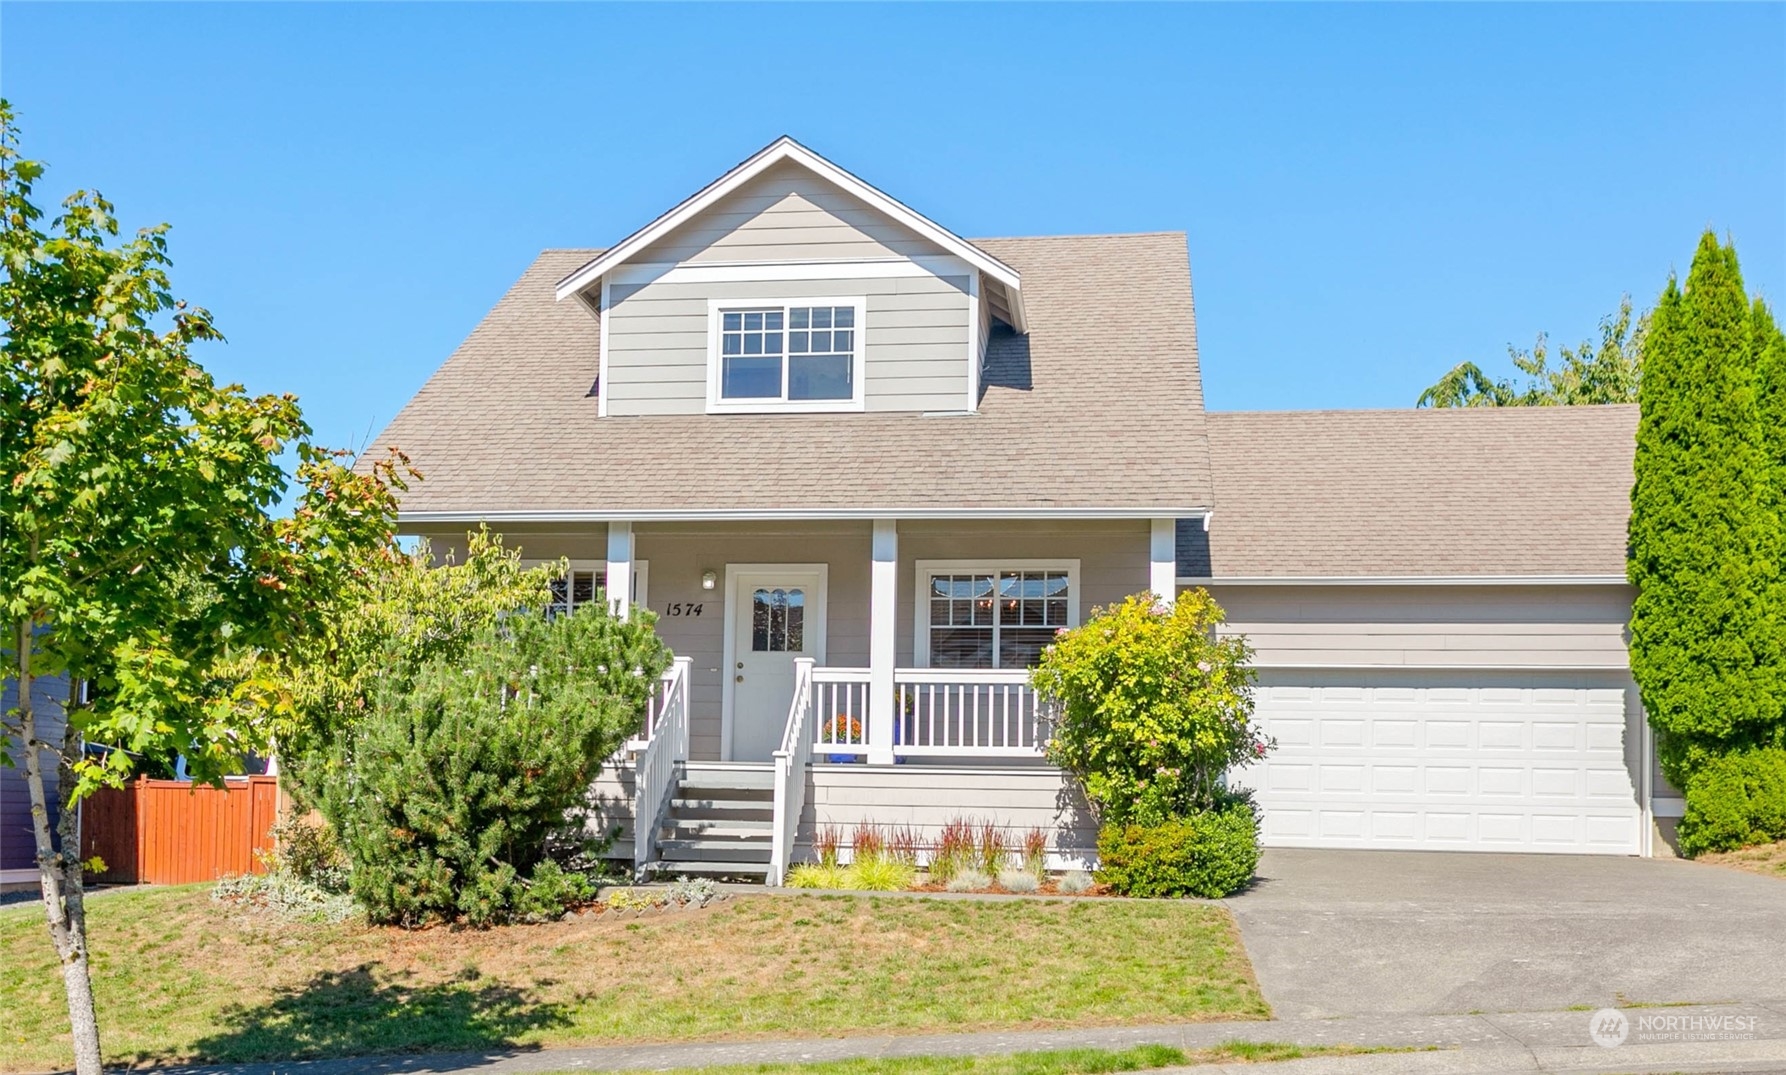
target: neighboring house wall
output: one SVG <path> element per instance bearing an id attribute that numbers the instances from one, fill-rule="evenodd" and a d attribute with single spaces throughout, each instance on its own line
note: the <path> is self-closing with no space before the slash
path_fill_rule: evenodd
<path id="1" fill-rule="evenodd" d="M 799 261 L 926 256 L 944 253 L 939 246 L 917 236 L 798 165 L 785 162 L 765 171 L 659 242 L 643 250 L 634 260 L 641 263 Z"/>
<path id="2" fill-rule="evenodd" d="M 0 883 L 36 879 L 35 840 L 33 835 L 22 745 L 16 737 L 9 737 L 7 749 L 15 767 L 0 766 Z M 61 678 L 37 679 L 33 691 L 40 739 L 59 743 L 64 729 L 62 705 L 66 698 L 66 683 Z M 57 812 L 57 773 L 54 754 L 40 755 L 44 768 L 45 791 L 52 810 L 51 825 L 55 827 Z M 17 705 L 16 681 L 6 680 L 0 692 L 0 712 L 9 711 Z"/>
<path id="3" fill-rule="evenodd" d="M 866 303 L 860 346 L 864 347 L 864 405 L 868 411 L 960 411 L 967 408 L 970 368 L 968 356 L 970 298 L 968 275 L 924 275 L 887 278 L 725 282 L 656 282 L 610 285 L 607 333 L 609 358 L 602 391 L 606 393 L 608 416 L 705 413 L 709 371 L 709 300 L 743 300 L 865 297 Z"/>

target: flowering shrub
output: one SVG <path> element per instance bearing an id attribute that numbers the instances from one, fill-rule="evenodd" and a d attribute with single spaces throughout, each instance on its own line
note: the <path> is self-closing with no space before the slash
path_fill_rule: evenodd
<path id="1" fill-rule="evenodd" d="M 1215 636 L 1224 614 L 1208 593 L 1200 589 L 1183 592 L 1170 607 L 1145 594 L 1129 597 L 1119 605 L 1097 609 L 1083 625 L 1059 633 L 1032 674 L 1032 686 L 1056 706 L 1055 725 L 1046 750 L 1051 761 L 1076 775 L 1103 823 L 1148 825 L 1214 808 L 1226 801 L 1221 780 L 1228 768 L 1264 755 L 1273 744 L 1253 723 L 1251 651 L 1244 638 Z"/>

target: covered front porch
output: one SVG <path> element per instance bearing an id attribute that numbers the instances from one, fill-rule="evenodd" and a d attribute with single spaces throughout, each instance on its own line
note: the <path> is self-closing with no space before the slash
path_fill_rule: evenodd
<path id="1" fill-rule="evenodd" d="M 1093 608 L 1139 592 L 1174 593 L 1176 518 L 1102 517 L 917 518 L 703 521 L 632 519 L 577 525 L 490 521 L 528 561 L 569 560 L 570 571 L 554 596 L 562 608 L 604 599 L 622 616 L 643 605 L 657 615 L 657 630 L 676 656 L 641 731 L 601 788 L 605 824 L 620 824 L 636 865 L 730 855 L 727 841 L 748 840 L 768 879 L 777 881 L 818 827 L 868 820 L 929 831 L 962 812 L 1028 826 L 1046 812 L 1054 825 L 1068 828 L 1060 777 L 1043 759 L 1047 713 L 1028 684 L 1029 668 L 1057 631 L 1077 625 Z M 462 527 L 429 534 L 439 554 L 463 544 Z M 712 794 L 680 794 L 698 782 Z"/>

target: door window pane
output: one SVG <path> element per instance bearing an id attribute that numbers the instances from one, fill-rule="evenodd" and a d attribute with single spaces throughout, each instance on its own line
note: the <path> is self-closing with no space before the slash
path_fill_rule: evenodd
<path id="1" fill-rule="evenodd" d="M 752 652 L 802 652 L 804 648 L 804 592 L 801 588 L 781 589 L 758 588 L 752 594 Z"/>

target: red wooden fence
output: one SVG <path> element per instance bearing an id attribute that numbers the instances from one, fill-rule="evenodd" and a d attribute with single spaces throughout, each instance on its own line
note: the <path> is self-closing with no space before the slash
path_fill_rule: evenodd
<path id="1" fill-rule="evenodd" d="M 117 883 L 178 884 L 214 880 L 224 875 L 265 871 L 255 852 L 272 849 L 269 831 L 277 819 L 278 793 L 276 777 L 260 776 L 229 780 L 224 790 L 185 782 L 142 778 L 120 789 L 102 788 L 84 801 L 81 827 L 83 860 L 100 857 L 107 868 L 93 879 Z"/>

